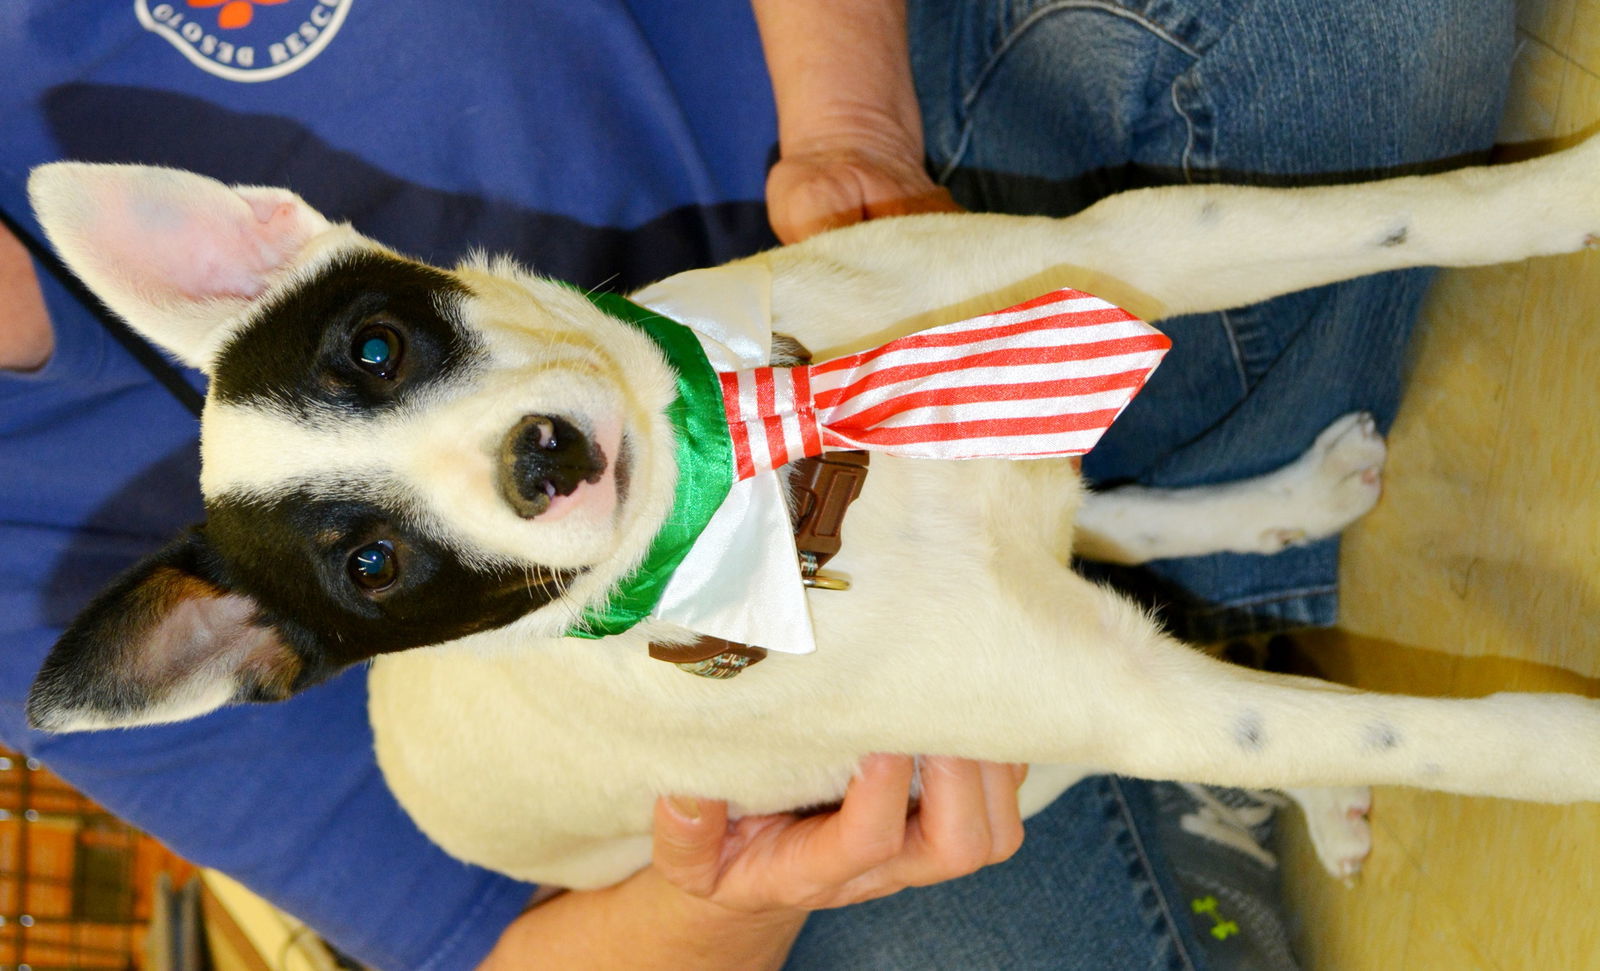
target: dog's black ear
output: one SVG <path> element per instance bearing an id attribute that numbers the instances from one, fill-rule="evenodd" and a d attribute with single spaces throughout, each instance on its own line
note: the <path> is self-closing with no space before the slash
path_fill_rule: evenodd
<path id="1" fill-rule="evenodd" d="M 28 724 L 36 729 L 63 732 L 170 722 L 196 717 L 231 702 L 286 698 L 299 679 L 303 662 L 273 627 L 258 621 L 256 604 L 250 597 L 224 588 L 202 529 L 186 532 L 162 550 L 134 566 L 88 606 L 56 643 L 32 686 L 27 703 Z"/>

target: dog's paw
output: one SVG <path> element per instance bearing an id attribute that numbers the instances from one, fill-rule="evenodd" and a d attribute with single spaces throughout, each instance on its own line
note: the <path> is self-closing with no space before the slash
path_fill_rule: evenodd
<path id="1" fill-rule="evenodd" d="M 1377 428 L 1374 416 L 1366 412 L 1355 412 L 1343 416 L 1336 420 L 1318 436 L 1309 453 L 1317 464 L 1320 472 L 1333 481 L 1343 481 L 1353 474 L 1372 484 L 1376 482 L 1386 457 L 1386 446 Z"/>
<path id="2" fill-rule="evenodd" d="M 1371 806 L 1371 790 L 1364 787 L 1294 789 L 1285 791 L 1300 807 L 1305 817 L 1310 838 L 1320 863 L 1329 874 L 1348 883 L 1358 875 L 1372 848 L 1372 839 L 1368 816 Z"/>
<path id="3" fill-rule="evenodd" d="M 1381 475 L 1387 449 L 1372 415 L 1363 412 L 1344 415 L 1320 433 L 1310 449 L 1301 458 L 1268 478 L 1283 501 L 1275 524 L 1261 532 L 1261 552 L 1276 552 L 1334 535 L 1374 507 L 1381 492 Z"/>

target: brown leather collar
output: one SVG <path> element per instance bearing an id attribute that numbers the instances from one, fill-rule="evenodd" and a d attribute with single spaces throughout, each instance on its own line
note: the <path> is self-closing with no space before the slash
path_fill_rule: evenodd
<path id="1" fill-rule="evenodd" d="M 841 549 L 843 521 L 849 506 L 860 494 L 868 469 L 868 454 L 860 451 L 839 451 L 792 462 L 790 475 L 791 511 L 795 525 L 795 542 L 803 581 L 809 587 L 836 590 L 849 589 L 848 580 L 821 572 L 821 568 Z M 733 677 L 766 657 L 766 649 L 704 635 L 687 645 L 650 644 L 650 655 L 702 677 L 721 679 Z"/>

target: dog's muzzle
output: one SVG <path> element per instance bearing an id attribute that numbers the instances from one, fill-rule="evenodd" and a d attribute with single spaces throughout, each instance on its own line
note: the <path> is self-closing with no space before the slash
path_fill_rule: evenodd
<path id="1" fill-rule="evenodd" d="M 547 511 L 555 497 L 571 495 L 583 483 L 598 483 L 607 467 L 607 459 L 600 447 L 570 422 L 558 416 L 528 415 L 519 421 L 506 436 L 500 449 L 498 475 L 501 492 L 520 517 L 533 518 Z"/>

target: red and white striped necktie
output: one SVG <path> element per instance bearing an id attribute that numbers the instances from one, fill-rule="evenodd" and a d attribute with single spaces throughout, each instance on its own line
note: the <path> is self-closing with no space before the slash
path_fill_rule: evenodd
<path id="1" fill-rule="evenodd" d="M 1001 311 L 915 333 L 876 348 L 817 364 L 787 368 L 763 367 L 719 374 L 733 444 L 736 479 L 741 480 L 827 450 L 862 449 L 920 458 L 1029 458 L 1081 455 L 1089 451 L 1144 384 L 1171 345 L 1166 336 L 1117 306 L 1077 290 L 1061 289 Z"/>

